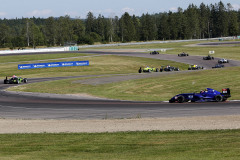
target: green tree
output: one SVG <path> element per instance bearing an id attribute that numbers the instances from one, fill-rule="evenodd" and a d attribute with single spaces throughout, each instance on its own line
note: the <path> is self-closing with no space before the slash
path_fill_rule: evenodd
<path id="1" fill-rule="evenodd" d="M 93 14 L 94 13 L 90 12 L 87 14 L 86 23 L 86 33 L 89 34 L 92 32 L 94 32 L 95 23 L 95 19 L 96 19 Z"/>
<path id="2" fill-rule="evenodd" d="M 122 17 L 121 16 L 120 22 L 120 26 L 122 41 L 124 41 L 128 42 L 134 40 L 135 30 L 135 28 L 131 17 L 126 11 Z"/>
<path id="3" fill-rule="evenodd" d="M 210 23 L 210 8 L 203 3 L 201 3 L 200 6 L 200 38 L 202 38 L 209 37 Z"/>
<path id="4" fill-rule="evenodd" d="M 5 24 L 0 24 L 0 45 L 3 47 L 8 47 L 6 46 L 7 40 L 9 38 L 10 34 L 10 28 Z"/>
<path id="5" fill-rule="evenodd" d="M 229 35 L 232 36 L 237 36 L 239 33 L 239 25 L 240 23 L 238 21 L 238 16 L 236 11 L 234 11 L 232 6 L 230 3 L 226 5 L 228 5 L 228 14 L 229 26 L 228 24 L 229 28 Z"/>
<path id="6" fill-rule="evenodd" d="M 82 21 L 83 20 L 77 19 L 73 21 L 73 40 L 77 42 L 78 40 L 83 38 L 85 35 L 85 27 Z"/>
<path id="7" fill-rule="evenodd" d="M 44 28 L 44 32 L 46 39 L 47 44 L 50 46 L 55 46 L 57 43 L 57 26 L 56 19 L 54 17 L 50 17 L 46 19 L 46 23 Z"/>
<path id="8" fill-rule="evenodd" d="M 167 13 L 163 13 L 162 15 L 161 13 L 160 22 L 158 28 L 158 39 L 163 40 L 164 40 L 170 39 L 170 29 L 168 23 L 168 15 Z"/>
<path id="9" fill-rule="evenodd" d="M 57 41 L 58 45 L 64 45 L 64 43 L 68 42 L 72 42 L 73 38 L 73 34 L 74 32 L 73 27 L 73 23 L 69 16 L 67 14 L 65 17 L 61 16 L 57 21 Z"/>
<path id="10" fill-rule="evenodd" d="M 188 39 L 199 38 L 200 36 L 199 19 L 199 15 L 197 6 L 196 6 L 192 4 L 190 5 L 189 5 L 187 9 L 184 13 L 187 19 L 187 25 L 186 34 Z"/>

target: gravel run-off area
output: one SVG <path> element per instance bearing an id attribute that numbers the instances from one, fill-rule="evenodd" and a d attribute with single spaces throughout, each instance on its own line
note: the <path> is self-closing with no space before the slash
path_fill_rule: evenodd
<path id="1" fill-rule="evenodd" d="M 166 118 L 153 118 L 123 119 L 117 119 L 95 120 L 32 120 L 10 119 L 0 119 L 0 134 L 17 133 L 90 133 L 113 132 L 117 132 L 140 131 L 151 131 L 156 130 L 160 131 L 179 130 L 209 130 L 232 129 L 240 129 L 240 115 L 230 115 L 228 116 L 214 116 L 192 117 Z"/>

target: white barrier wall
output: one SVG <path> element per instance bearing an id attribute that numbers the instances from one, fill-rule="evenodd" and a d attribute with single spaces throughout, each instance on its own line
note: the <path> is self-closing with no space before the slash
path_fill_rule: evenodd
<path id="1" fill-rule="evenodd" d="M 44 52 L 52 52 L 65 51 L 64 48 L 64 47 L 60 48 L 49 48 L 35 49 L 31 49 L 17 50 L 6 50 L 0 51 L 0 54 L 12 54 L 25 53 L 29 53 Z"/>

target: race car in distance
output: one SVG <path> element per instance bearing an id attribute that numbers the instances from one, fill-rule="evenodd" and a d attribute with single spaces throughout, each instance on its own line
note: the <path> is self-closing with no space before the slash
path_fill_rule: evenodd
<path id="1" fill-rule="evenodd" d="M 218 63 L 222 64 L 220 63 L 228 63 L 230 62 L 226 59 L 224 58 L 220 59 L 219 58 Z"/>
<path id="2" fill-rule="evenodd" d="M 150 67 L 146 66 L 148 67 L 143 68 L 142 70 L 141 66 L 138 71 L 139 73 L 146 72 L 150 73 L 151 72 L 159 72 L 159 69 L 158 68 Z"/>
<path id="3" fill-rule="evenodd" d="M 149 53 L 152 55 L 159 54 L 159 52 L 155 51 Z"/>
<path id="4" fill-rule="evenodd" d="M 203 60 L 214 60 L 214 57 L 213 57 L 209 55 L 205 57 L 203 57 Z"/>
<path id="5" fill-rule="evenodd" d="M 188 69 L 189 70 L 197 70 L 205 68 L 202 66 L 194 65 L 190 65 Z"/>
<path id="6" fill-rule="evenodd" d="M 211 68 L 223 68 L 225 66 L 222 64 L 217 64 L 213 67 Z"/>
<path id="7" fill-rule="evenodd" d="M 163 67 L 165 66 L 161 66 L 160 71 L 160 72 L 167 71 L 165 72 L 172 71 L 180 71 L 178 67 L 177 68 L 175 67 L 169 66 Z"/>
<path id="8" fill-rule="evenodd" d="M 206 88 L 205 91 L 200 91 L 200 93 L 187 93 L 179 94 L 173 97 L 169 100 L 169 103 L 173 103 L 177 102 L 177 103 L 192 102 L 222 102 L 227 100 L 227 98 L 231 97 L 230 90 L 229 88 L 222 89 L 222 93 L 213 89 L 209 88 Z"/>
<path id="9" fill-rule="evenodd" d="M 180 56 L 178 57 L 189 56 L 189 54 L 188 54 L 183 52 L 177 55 Z"/>
<path id="10" fill-rule="evenodd" d="M 4 80 L 4 84 L 14 84 L 27 83 L 27 78 L 18 77 L 14 75 L 9 77 L 7 75 L 6 78 Z"/>

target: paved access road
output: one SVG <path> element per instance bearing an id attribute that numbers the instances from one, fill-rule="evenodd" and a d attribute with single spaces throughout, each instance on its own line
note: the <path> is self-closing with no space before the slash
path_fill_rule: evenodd
<path id="1" fill-rule="evenodd" d="M 88 98 L 79 96 L 78 98 L 69 96 L 56 96 L 41 94 L 37 96 L 30 94 L 26 95 L 21 93 L 15 94 L 5 92 L 4 89 L 11 85 L 5 85 L 1 79 L 0 84 L 0 117 L 3 118 L 40 119 L 97 119 L 120 118 L 135 118 L 139 117 L 143 118 L 152 117 L 174 117 L 197 116 L 224 115 L 229 115 L 240 114 L 240 102 L 209 103 L 197 103 L 175 104 L 171 104 L 163 102 L 135 102 L 111 100 L 97 99 L 93 97 Z M 169 60 L 191 64 L 197 64 L 210 69 L 215 63 L 216 59 L 213 61 L 206 61 L 202 60 L 202 57 L 195 56 L 183 57 L 179 57 L 176 55 L 152 55 L 141 53 L 125 53 L 127 52 L 118 53 L 120 52 L 112 53 L 89 51 L 89 54 L 93 53 L 104 54 L 113 54 L 125 56 L 131 56 L 153 58 L 165 60 Z M 56 78 L 29 79 L 29 83 L 60 79 L 73 78 L 77 77 L 59 77 Z M 240 66 L 240 62 L 232 60 L 229 66 Z M 162 73 L 157 74 L 146 74 L 143 76 L 158 76 Z M 138 74 L 136 78 L 141 78 L 142 74 Z M 122 75 L 126 77 L 122 80 L 127 80 L 128 75 Z M 130 78 L 133 75 L 129 75 Z M 78 77 L 84 77 L 83 75 Z"/>

